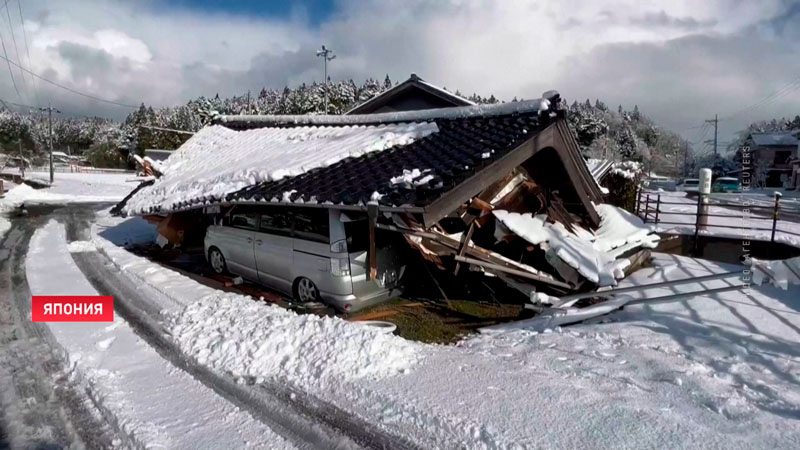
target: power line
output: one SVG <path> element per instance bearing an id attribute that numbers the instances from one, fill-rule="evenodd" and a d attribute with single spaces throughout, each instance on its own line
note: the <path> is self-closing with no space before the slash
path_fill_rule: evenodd
<path id="1" fill-rule="evenodd" d="M 0 31 L 0 45 L 2 45 L 3 54 L 8 64 L 9 73 L 11 77 L 12 83 L 18 97 L 22 99 L 13 75 L 13 71 L 11 68 L 11 63 L 7 56 L 6 47 L 5 49 L 4 41 L 2 37 L 2 33 Z M 7 5 L 8 0 L 6 0 Z"/>
<path id="2" fill-rule="evenodd" d="M 4 5 L 8 21 L 9 27 L 9 31 L 11 35 L 17 60 L 21 60 L 20 59 L 18 48 L 14 32 L 9 9 L 7 5 L 10 0 L 6 0 L 6 2 Z M 27 86 L 25 79 L 24 73 L 21 72 L 22 77 L 21 77 L 24 89 L 26 93 L 28 101 L 30 101 L 30 92 Z"/>
<path id="3" fill-rule="evenodd" d="M 797 78 L 769 95 L 750 105 L 735 111 L 729 115 L 720 119 L 721 120 L 729 120 L 746 112 L 754 110 L 763 107 L 800 88 L 800 77 Z"/>
<path id="4" fill-rule="evenodd" d="M 0 58 L 5 60 L 10 64 L 15 66 L 41 80 L 45 82 L 78 95 L 79 95 L 101 102 L 123 107 L 135 109 L 139 107 L 138 106 L 127 104 L 105 99 L 73 89 L 43 77 L 23 67 L 17 63 L 9 59 L 7 56 L 0 56 Z"/>
<path id="5" fill-rule="evenodd" d="M 35 110 L 41 110 L 41 107 L 9 101 L 8 100 L 0 99 L 0 103 L 5 105 L 5 106 L 9 111 L 13 110 L 7 105 L 12 105 L 21 108 L 25 108 Z M 91 116 L 83 114 L 68 110 L 61 109 L 59 112 L 67 113 L 71 117 L 87 119 L 92 119 L 109 120 L 98 116 Z"/>
<path id="6" fill-rule="evenodd" d="M 29 49 L 27 36 L 26 31 L 24 24 L 24 20 L 21 7 L 21 0 L 17 0 L 20 19 L 21 26 L 23 34 L 25 49 L 28 61 L 28 67 L 32 67 L 31 59 Z M 36 83 L 36 78 L 31 76 L 33 86 L 34 102 L 39 104 Z"/>

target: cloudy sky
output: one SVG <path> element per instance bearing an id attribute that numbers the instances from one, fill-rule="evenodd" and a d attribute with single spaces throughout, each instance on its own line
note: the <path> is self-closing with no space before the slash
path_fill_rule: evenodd
<path id="1" fill-rule="evenodd" d="M 413 72 L 442 87 L 506 99 L 538 97 L 544 90 L 557 89 L 568 99 L 600 98 L 610 105 L 631 108 L 635 104 L 661 124 L 694 140 L 700 139 L 698 125 L 719 113 L 721 142 L 751 120 L 800 114 L 800 1 L 778 0 L 604 0 L 438 0 L 383 0 L 266 2 L 255 0 L 129 0 L 20 0 L 9 0 L 0 12 L 0 30 L 7 57 L 41 76 L 67 87 L 125 104 L 176 105 L 200 95 L 228 95 L 322 79 L 321 61 L 314 52 L 323 42 L 338 55 L 329 68 L 332 80 L 385 76 L 401 81 Z M 0 99 L 36 107 L 49 101 L 66 112 L 122 118 L 129 110 L 79 96 L 1 64 Z"/>

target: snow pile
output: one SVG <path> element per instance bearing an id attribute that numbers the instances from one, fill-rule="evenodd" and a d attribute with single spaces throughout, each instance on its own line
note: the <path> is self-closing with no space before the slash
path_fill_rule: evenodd
<path id="1" fill-rule="evenodd" d="M 132 186 L 129 182 L 125 185 L 123 180 L 129 177 L 125 175 L 83 174 L 64 174 L 58 173 L 54 183 L 51 187 L 43 189 L 35 189 L 25 183 L 15 187 L 6 193 L 4 198 L 0 202 L 0 212 L 13 210 L 24 203 L 43 204 L 56 204 L 90 202 L 116 202 L 122 199 L 130 190 Z M 103 180 L 111 177 L 118 179 L 119 183 L 115 184 L 95 181 L 98 179 Z M 63 177 L 66 175 L 73 175 L 70 177 Z"/>
<path id="2" fill-rule="evenodd" d="M 749 261 L 753 269 L 752 281 L 758 285 L 768 283 L 785 290 L 791 285 L 800 285 L 800 257 L 795 257 L 784 260 L 761 260 L 754 258 L 750 258 Z"/>
<path id="3" fill-rule="evenodd" d="M 633 248 L 640 246 L 647 248 L 655 248 L 661 238 L 655 233 L 655 226 L 647 225 L 638 217 L 623 209 L 607 204 L 601 204 L 594 207 L 601 218 L 600 226 L 594 233 L 594 246 L 598 251 L 609 252 L 615 257 L 624 253 Z"/>
<path id="4" fill-rule="evenodd" d="M 641 174 L 642 167 L 640 163 L 633 161 L 623 161 L 621 162 L 614 163 L 610 171 L 610 173 L 618 175 L 628 179 L 634 179 Z"/>
<path id="5" fill-rule="evenodd" d="M 544 246 L 548 259 L 556 257 L 577 271 L 587 279 L 601 286 L 616 286 L 616 280 L 624 277 L 624 271 L 630 264 L 628 258 L 616 259 L 620 254 L 639 246 L 654 248 L 660 238 L 652 233 L 652 228 L 647 226 L 637 217 L 619 208 L 609 205 L 598 205 L 597 210 L 601 217 L 601 223 L 596 233 L 591 233 L 576 226 L 574 233 L 567 230 L 562 223 L 548 223 L 546 214 L 534 216 L 530 213 L 522 214 L 499 210 L 492 211 L 496 218 L 509 230 L 532 244 Z"/>
<path id="6" fill-rule="evenodd" d="M 68 251 L 71 253 L 78 253 L 85 252 L 96 251 L 97 249 L 94 243 L 90 241 L 73 241 L 68 244 Z"/>
<path id="7" fill-rule="evenodd" d="M 0 216 L 0 240 L 2 240 L 3 239 L 5 235 L 11 227 L 11 222 L 4 217 Z M 2 211 L 2 206 L 0 206 L 0 211 Z"/>
<path id="8" fill-rule="evenodd" d="M 220 126 L 212 126 L 201 129 L 169 157 L 161 166 L 163 176 L 152 185 L 139 192 L 126 204 L 125 211 L 130 214 L 143 213 L 147 208 L 157 205 L 169 210 L 177 207 L 180 203 L 200 199 L 218 198 L 248 186 L 300 175 L 310 170 L 331 165 L 344 159 L 408 144 L 438 131 L 436 124 L 426 122 L 367 126 L 264 128 L 236 131 Z"/>
<path id="9" fill-rule="evenodd" d="M 214 296 L 203 298 L 170 317 L 168 326 L 171 334 L 185 352 L 194 356 L 201 363 L 238 376 L 260 379 L 275 377 L 304 386 L 344 382 L 364 378 L 380 378 L 406 372 L 417 363 L 417 344 L 373 329 L 339 319 L 312 315 L 300 315 L 276 306 L 269 306 L 240 295 Z"/>

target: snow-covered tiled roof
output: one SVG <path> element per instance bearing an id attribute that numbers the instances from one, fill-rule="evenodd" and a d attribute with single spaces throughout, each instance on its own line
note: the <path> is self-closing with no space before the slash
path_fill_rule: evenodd
<path id="1" fill-rule="evenodd" d="M 304 126 L 288 128 L 269 127 L 238 131 L 217 125 L 204 128 L 194 135 L 162 164 L 162 177 L 153 185 L 144 189 L 127 202 L 126 211 L 131 214 L 144 213 L 155 205 L 166 210 L 178 209 L 186 202 L 216 200 L 246 187 L 300 175 L 314 169 L 332 165 L 344 159 L 408 144 L 438 131 L 435 123 L 423 122 L 369 126 Z"/>
<path id="2" fill-rule="evenodd" d="M 426 92 L 432 94 L 448 101 L 454 106 L 464 106 L 477 105 L 474 102 L 456 94 L 450 92 L 445 89 L 428 82 L 419 77 L 415 74 L 411 74 L 409 79 L 389 89 L 350 109 L 344 114 L 352 114 L 376 103 L 384 100 L 395 95 L 401 91 L 404 91 L 413 86 L 417 86 Z"/>
<path id="3" fill-rule="evenodd" d="M 798 138 L 795 132 L 787 131 L 785 132 L 755 133 L 751 133 L 750 137 L 756 145 L 761 146 L 798 146 Z"/>
<path id="4" fill-rule="evenodd" d="M 163 176 L 150 186 L 143 188 L 129 199 L 123 210 L 134 215 L 164 213 L 218 204 L 255 203 L 329 204 L 344 207 L 361 207 L 371 200 L 376 200 L 385 207 L 417 210 L 428 206 L 449 191 L 519 147 L 552 121 L 563 119 L 547 99 L 533 101 L 378 114 L 341 116 L 221 116 L 215 125 L 202 129 L 165 161 Z M 392 179 L 407 172 L 421 175 L 410 183 L 391 183 Z"/>

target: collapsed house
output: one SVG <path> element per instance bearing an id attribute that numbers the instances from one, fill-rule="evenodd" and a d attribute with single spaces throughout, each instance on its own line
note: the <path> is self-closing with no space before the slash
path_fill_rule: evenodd
<path id="1" fill-rule="evenodd" d="M 556 295 L 614 285 L 630 265 L 629 257 L 643 247 L 655 247 L 658 237 L 633 214 L 603 203 L 603 193 L 580 154 L 579 147 L 568 126 L 558 93 L 551 91 L 542 99 L 493 105 L 481 105 L 374 114 L 335 116 L 220 116 L 213 125 L 201 129 L 160 165 L 161 176 L 126 199 L 120 211 L 186 227 L 201 227 L 239 207 L 265 206 L 336 211 L 367 218 L 369 279 L 380 279 L 375 255 L 383 235 L 399 236 L 426 260 L 451 273 L 469 270 L 497 277 L 528 295 L 541 291 Z M 178 243 L 184 234 L 181 229 L 161 238 Z"/>

